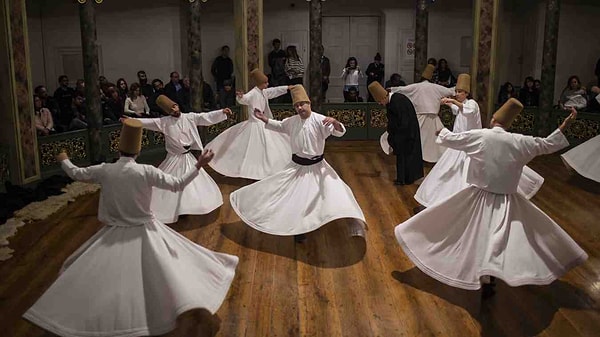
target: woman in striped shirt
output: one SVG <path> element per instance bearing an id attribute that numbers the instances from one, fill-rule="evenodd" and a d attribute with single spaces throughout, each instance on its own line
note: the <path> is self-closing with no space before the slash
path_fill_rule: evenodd
<path id="1" fill-rule="evenodd" d="M 288 46 L 286 49 L 286 53 L 285 72 L 289 79 L 288 84 L 292 85 L 297 84 L 303 84 L 303 77 L 305 69 L 302 59 L 298 55 L 297 50 L 295 46 Z"/>

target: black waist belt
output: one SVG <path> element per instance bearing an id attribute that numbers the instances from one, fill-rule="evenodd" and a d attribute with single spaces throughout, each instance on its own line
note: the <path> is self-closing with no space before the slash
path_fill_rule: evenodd
<path id="1" fill-rule="evenodd" d="M 294 153 L 292 156 L 292 161 L 299 165 L 308 166 L 316 164 L 320 162 L 324 159 L 324 155 L 323 154 L 309 159 L 298 156 Z"/>
<path id="2" fill-rule="evenodd" d="M 189 146 L 183 146 L 186 151 L 181 154 L 186 154 L 191 152 L 191 145 Z"/>

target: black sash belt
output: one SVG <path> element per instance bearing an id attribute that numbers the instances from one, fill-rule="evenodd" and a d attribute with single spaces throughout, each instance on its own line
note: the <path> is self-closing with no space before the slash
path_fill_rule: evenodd
<path id="1" fill-rule="evenodd" d="M 186 154 L 191 152 L 191 145 L 187 146 L 183 146 L 186 151 L 181 154 Z"/>
<path id="2" fill-rule="evenodd" d="M 323 154 L 309 159 L 298 156 L 294 153 L 292 156 L 292 161 L 299 165 L 308 166 L 313 165 L 318 163 L 324 159 L 324 155 Z"/>

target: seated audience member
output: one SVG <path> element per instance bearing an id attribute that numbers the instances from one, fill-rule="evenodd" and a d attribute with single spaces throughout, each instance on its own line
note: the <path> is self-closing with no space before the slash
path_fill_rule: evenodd
<path id="1" fill-rule="evenodd" d="M 105 124 L 111 124 L 119 121 L 124 113 L 124 103 L 121 99 L 118 92 L 115 87 L 108 87 L 106 92 L 107 98 L 104 105 L 103 112 L 103 117 Z"/>
<path id="2" fill-rule="evenodd" d="M 188 78 L 187 76 L 182 79 L 181 84 L 182 84 L 182 88 L 180 92 L 180 98 L 182 106 L 180 106 L 181 112 L 187 113 L 193 111 L 191 103 L 191 85 L 189 77 Z"/>
<path id="3" fill-rule="evenodd" d="M 85 99 L 82 95 L 77 95 L 73 98 L 72 107 L 72 119 L 69 124 L 68 131 L 87 128 L 86 114 L 85 105 Z"/>
<path id="4" fill-rule="evenodd" d="M 600 113 L 600 87 L 596 86 L 592 86 L 590 89 L 588 96 L 588 109 L 587 109 L 589 112 Z"/>
<path id="5" fill-rule="evenodd" d="M 225 80 L 223 83 L 224 87 L 222 91 L 220 92 L 218 98 L 219 96 L 218 102 L 219 100 L 219 108 L 222 109 L 235 106 L 236 102 L 236 94 L 234 88 L 233 90 L 232 81 L 230 80 Z"/>
<path id="6" fill-rule="evenodd" d="M 400 74 L 396 73 L 395 73 L 391 75 L 389 80 L 387 82 L 386 80 L 385 87 L 387 89 L 393 87 L 405 86 L 406 84 L 402 79 Z"/>
<path id="7" fill-rule="evenodd" d="M 581 83 L 578 77 L 574 75 L 569 77 L 566 87 L 562 91 L 559 102 L 559 106 L 563 109 L 572 107 L 578 110 L 586 109 L 587 105 L 587 100 L 586 98 L 587 94 L 585 88 L 581 86 Z"/>
<path id="8" fill-rule="evenodd" d="M 83 79 L 79 79 L 76 81 L 76 85 L 75 90 L 76 95 L 81 95 L 79 96 L 85 97 L 85 82 Z"/>
<path id="9" fill-rule="evenodd" d="M 137 72 L 138 82 L 140 86 L 141 94 L 147 99 L 151 96 L 153 92 L 153 88 L 151 84 L 148 83 L 148 79 L 146 74 L 144 70 L 141 70 Z"/>
<path id="10" fill-rule="evenodd" d="M 133 117 L 150 117 L 150 109 L 147 103 L 146 99 L 141 93 L 141 89 L 139 83 L 133 83 L 130 87 L 128 96 L 125 101 L 124 106 L 124 114 Z"/>
<path id="11" fill-rule="evenodd" d="M 153 79 L 152 81 L 153 93 L 149 98 L 147 101 L 148 104 L 152 115 L 155 116 L 161 116 L 164 114 L 162 108 L 159 107 L 156 103 L 157 98 L 161 95 L 165 94 L 164 87 L 164 83 L 159 79 Z"/>
<path id="12" fill-rule="evenodd" d="M 524 85 L 519 92 L 519 101 L 526 107 L 535 106 L 535 107 L 539 106 L 539 93 L 535 87 L 534 81 L 533 77 L 529 76 L 525 79 Z"/>
<path id="13" fill-rule="evenodd" d="M 75 95 L 75 89 L 69 87 L 69 78 L 65 75 L 61 75 L 58 80 L 59 86 L 54 93 L 54 98 L 58 105 L 59 109 L 58 122 L 62 125 L 68 125 L 71 118 L 71 107 L 73 99 Z M 55 117 L 55 123 L 57 120 Z"/>
<path id="14" fill-rule="evenodd" d="M 40 98 L 43 107 L 47 109 L 51 112 L 54 121 L 58 118 L 60 110 L 58 105 L 54 98 L 48 95 L 46 87 L 42 85 L 40 85 L 35 88 L 34 92 L 36 96 Z"/>
<path id="15" fill-rule="evenodd" d="M 435 83 L 449 88 L 454 86 L 456 83 L 456 79 L 453 75 L 448 65 L 447 60 L 442 58 L 438 61 L 438 65 L 435 73 L 434 74 L 433 83 Z"/>
<path id="16" fill-rule="evenodd" d="M 505 82 L 501 87 L 498 96 L 497 104 L 501 106 L 502 105 L 511 98 L 516 98 L 517 96 L 515 90 L 511 82 Z"/>
<path id="17" fill-rule="evenodd" d="M 120 78 L 117 80 L 116 87 L 116 88 L 123 102 L 126 100 L 128 92 L 129 92 L 128 85 L 125 79 L 124 78 Z"/>
<path id="18" fill-rule="evenodd" d="M 37 132 L 37 134 L 41 136 L 45 136 L 55 132 L 53 120 L 51 112 L 46 108 L 42 107 L 42 100 L 38 96 L 34 95 L 34 111 L 35 125 Z"/>
<path id="19" fill-rule="evenodd" d="M 345 102 L 363 102 L 363 98 L 359 96 L 359 93 L 356 87 L 350 87 L 347 93 Z"/>
<path id="20" fill-rule="evenodd" d="M 215 96 L 210 84 L 205 81 L 203 81 L 203 87 L 202 91 L 203 95 L 203 111 L 211 111 L 215 109 L 216 105 L 215 100 Z M 225 81 L 231 82 L 230 78 L 229 80 L 224 80 L 223 83 L 225 83 Z"/>

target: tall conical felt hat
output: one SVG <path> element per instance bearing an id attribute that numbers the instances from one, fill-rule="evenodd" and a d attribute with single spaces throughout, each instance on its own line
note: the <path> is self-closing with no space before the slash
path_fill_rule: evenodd
<path id="1" fill-rule="evenodd" d="M 436 67 L 431 64 L 427 64 L 424 70 L 423 69 L 422 77 L 428 80 L 431 80 L 433 77 L 434 72 Z"/>
<path id="2" fill-rule="evenodd" d="M 291 88 L 291 93 L 294 105 L 299 102 L 309 102 L 310 104 L 310 100 L 303 86 L 301 85 L 296 85 Z"/>
<path id="3" fill-rule="evenodd" d="M 379 82 L 375 81 L 373 81 L 373 82 L 369 84 L 368 89 L 371 94 L 376 102 L 379 102 L 383 100 L 387 97 L 388 93 Z"/>
<path id="4" fill-rule="evenodd" d="M 464 73 L 460 74 L 459 74 L 457 79 L 457 83 L 455 87 L 456 90 L 463 90 L 469 93 L 472 91 L 470 90 L 471 84 L 471 78 L 469 74 Z"/>
<path id="5" fill-rule="evenodd" d="M 255 69 L 250 72 L 250 77 L 254 84 L 254 85 L 258 85 L 264 83 L 268 81 L 268 77 L 261 71 L 259 69 Z"/>
<path id="6" fill-rule="evenodd" d="M 159 95 L 157 99 L 156 98 L 156 103 L 165 113 L 169 113 L 170 112 L 173 105 L 177 104 L 177 103 L 171 100 L 171 99 L 164 95 Z"/>
<path id="7" fill-rule="evenodd" d="M 139 153 L 141 149 L 141 145 L 143 129 L 142 123 L 138 120 L 134 119 L 124 119 L 120 135 L 119 146 L 119 151 L 124 152 L 130 154 L 135 154 Z"/>
<path id="8" fill-rule="evenodd" d="M 494 119 L 501 124 L 506 128 L 509 128 L 514 120 L 519 114 L 522 110 L 523 106 L 516 98 L 511 98 L 503 104 L 493 115 Z"/>

